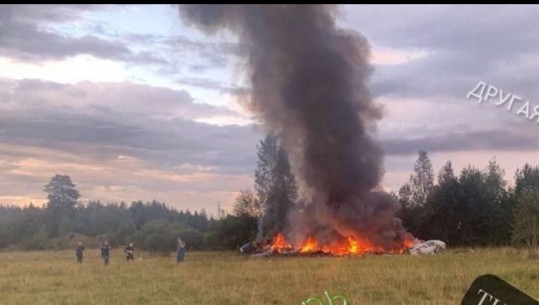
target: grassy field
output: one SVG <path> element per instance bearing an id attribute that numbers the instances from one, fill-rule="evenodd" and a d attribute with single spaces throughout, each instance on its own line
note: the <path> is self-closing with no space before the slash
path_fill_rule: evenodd
<path id="1" fill-rule="evenodd" d="M 324 291 L 334 294 L 345 294 L 351 305 L 420 304 L 459 305 L 468 287 L 477 276 L 487 273 L 495 274 L 535 298 L 539 299 L 539 261 L 527 259 L 525 253 L 514 249 L 478 250 L 474 253 L 456 253 L 452 250 L 437 256 L 375 256 L 332 258 L 253 258 L 234 253 L 204 252 L 188 252 L 185 263 L 177 265 L 172 257 L 147 256 L 130 263 L 126 263 L 118 250 L 112 252 L 110 265 L 105 267 L 97 255 L 97 250 L 86 250 L 84 264 L 76 265 L 73 251 L 55 252 L 0 252 L 0 304 L 45 304 L 49 305 L 74 304 L 96 304 L 111 305 L 128 304 L 243 305 L 263 305 L 268 304 L 299 305 L 308 298 L 322 295 Z"/>

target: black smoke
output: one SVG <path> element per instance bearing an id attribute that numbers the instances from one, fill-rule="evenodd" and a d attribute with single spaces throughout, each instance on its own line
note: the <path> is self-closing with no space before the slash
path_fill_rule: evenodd
<path id="1" fill-rule="evenodd" d="M 296 243 L 308 235 L 313 235 L 323 242 L 350 236 L 369 240 L 388 249 L 395 247 L 404 236 L 405 232 L 398 219 L 393 217 L 399 205 L 389 194 L 378 190 L 383 173 L 383 152 L 370 135 L 381 115 L 366 85 L 371 71 L 369 63 L 370 49 L 367 40 L 358 33 L 336 28 L 335 20 L 338 12 L 336 6 L 316 5 L 185 5 L 180 7 L 180 13 L 185 21 L 209 33 L 227 29 L 238 35 L 241 47 L 246 55 L 248 75 L 251 83 L 251 99 L 249 105 L 257 117 L 270 131 L 276 135 L 289 154 L 299 187 L 302 209 L 292 215 L 288 235 Z"/>

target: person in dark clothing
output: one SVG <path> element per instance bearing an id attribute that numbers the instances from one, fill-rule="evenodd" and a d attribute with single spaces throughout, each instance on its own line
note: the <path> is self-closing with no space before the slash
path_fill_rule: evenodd
<path id="1" fill-rule="evenodd" d="M 77 246 L 75 251 L 76 253 L 77 262 L 80 263 L 84 262 L 83 261 L 83 252 L 85 249 L 82 243 L 83 242 L 79 242 Z"/>
<path id="2" fill-rule="evenodd" d="M 125 256 L 126 254 L 126 259 L 127 261 L 131 260 L 134 261 L 134 257 L 135 249 L 132 242 L 124 249 Z"/>
<path id="3" fill-rule="evenodd" d="M 109 246 L 108 241 L 105 241 L 102 245 L 100 249 L 101 253 L 101 256 L 104 261 L 104 264 L 107 265 L 108 265 L 110 256 L 109 257 L 110 253 L 111 247 Z"/>

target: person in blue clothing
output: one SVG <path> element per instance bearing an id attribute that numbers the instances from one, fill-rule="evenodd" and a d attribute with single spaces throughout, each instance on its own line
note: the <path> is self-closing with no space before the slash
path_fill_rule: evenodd
<path id="1" fill-rule="evenodd" d="M 105 241 L 102 245 L 100 249 L 101 253 L 101 256 L 104 261 L 104 264 L 107 265 L 109 264 L 110 254 L 111 247 L 110 246 L 108 243 L 108 241 Z"/>

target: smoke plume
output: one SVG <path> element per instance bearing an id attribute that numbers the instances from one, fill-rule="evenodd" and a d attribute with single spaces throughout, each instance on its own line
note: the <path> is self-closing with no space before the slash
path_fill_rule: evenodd
<path id="1" fill-rule="evenodd" d="M 301 210 L 292 214 L 288 234 L 294 243 L 312 234 L 323 243 L 350 236 L 368 240 L 387 249 L 395 247 L 404 237 L 406 233 L 395 215 L 398 205 L 391 195 L 378 190 L 383 173 L 382 162 L 382 151 L 369 134 L 382 115 L 372 100 L 367 84 L 371 69 L 368 63 L 370 51 L 368 43 L 364 37 L 355 32 L 345 31 L 336 27 L 335 20 L 338 12 L 335 6 L 311 5 L 185 5 L 180 7 L 180 13 L 186 22 L 195 25 L 210 34 L 225 28 L 237 34 L 241 47 L 246 55 L 248 76 L 252 87 L 250 105 L 251 109 L 268 130 L 276 135 L 289 154 L 300 191 Z"/>

